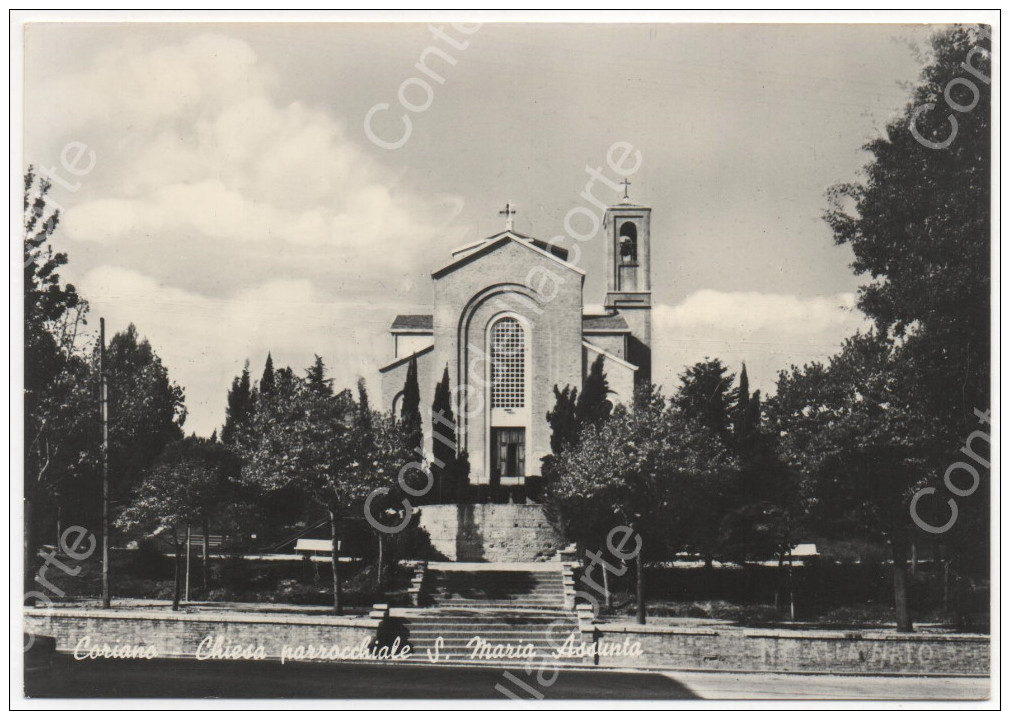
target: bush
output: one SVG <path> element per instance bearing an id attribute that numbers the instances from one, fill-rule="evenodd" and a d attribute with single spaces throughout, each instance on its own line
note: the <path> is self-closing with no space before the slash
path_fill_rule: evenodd
<path id="1" fill-rule="evenodd" d="M 147 538 L 140 541 L 137 549 L 134 553 L 129 568 L 130 572 L 142 578 L 156 579 L 163 579 L 173 575 L 172 564 L 159 548 L 153 538 Z"/>

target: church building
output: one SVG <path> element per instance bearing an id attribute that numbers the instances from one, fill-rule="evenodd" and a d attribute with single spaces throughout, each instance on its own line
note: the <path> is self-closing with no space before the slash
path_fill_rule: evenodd
<path id="1" fill-rule="evenodd" d="M 425 432 L 430 438 L 431 418 L 430 406 L 436 385 L 448 368 L 459 450 L 468 451 L 473 484 L 515 485 L 540 475 L 541 458 L 550 453 L 550 429 L 545 415 L 555 406 L 554 387 L 581 386 L 593 362 L 602 355 L 613 402 L 630 402 L 636 385 L 651 382 L 650 208 L 625 201 L 606 210 L 602 234 L 606 240 L 607 291 L 604 304 L 587 309 L 583 299 L 585 272 L 569 260 L 569 250 L 514 231 L 511 217 L 514 212 L 507 204 L 505 231 L 455 249 L 449 262 L 432 272 L 433 304 L 429 313 L 397 315 L 391 324 L 392 361 L 381 368 L 382 406 L 398 412 L 409 362 L 416 358 Z"/>

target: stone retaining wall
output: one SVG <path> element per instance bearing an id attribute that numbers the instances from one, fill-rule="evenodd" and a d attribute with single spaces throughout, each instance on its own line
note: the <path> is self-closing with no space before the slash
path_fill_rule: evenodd
<path id="1" fill-rule="evenodd" d="M 541 506 L 536 504 L 441 504 L 420 506 L 420 527 L 428 533 L 435 552 L 450 561 L 483 562 L 529 562 L 551 560 L 565 543 L 548 521 Z"/>
<path id="2" fill-rule="evenodd" d="M 329 618 L 323 615 L 180 612 L 153 610 L 110 610 L 65 608 L 37 609 L 28 608 L 24 610 L 25 632 L 55 638 L 57 652 L 83 653 L 92 648 L 102 649 L 103 644 L 140 657 L 146 649 L 153 649 L 152 657 L 195 658 L 199 652 L 213 659 L 215 650 L 250 650 L 257 658 L 280 659 L 285 648 L 291 652 L 299 646 L 331 647 L 335 645 L 347 648 L 369 647 L 375 639 L 380 620 L 365 618 Z M 262 657 L 256 653 L 262 648 Z"/>
<path id="3" fill-rule="evenodd" d="M 598 663 L 602 666 L 696 670 L 720 670 L 873 674 L 928 674 L 985 676 L 989 675 L 990 639 L 987 635 L 918 633 L 905 635 L 880 632 L 765 630 L 724 627 L 679 628 L 651 625 L 597 624 L 591 634 L 583 634 L 586 640 L 597 639 L 602 651 L 606 644 L 622 645 L 627 637 L 629 645 L 637 641 L 644 653 L 639 657 L 600 657 Z"/>
<path id="4" fill-rule="evenodd" d="M 603 667 L 684 670 L 795 672 L 869 675 L 890 674 L 957 676 L 988 676 L 990 672 L 990 637 L 986 635 L 920 633 L 905 635 L 880 632 L 765 630 L 727 626 L 691 627 L 621 624 L 594 624 L 588 620 L 578 641 L 590 647 L 594 641 L 605 654 L 588 662 Z M 293 662 L 292 650 L 310 645 L 320 648 L 374 648 L 380 619 L 358 618 L 331 618 L 324 615 L 185 612 L 57 608 L 49 609 L 24 609 L 25 631 L 56 638 L 56 652 L 86 651 L 95 645 L 151 647 L 157 657 L 196 657 L 199 648 L 212 659 L 213 640 L 221 639 L 222 649 L 256 650 L 261 647 L 264 659 L 281 659 L 284 648 Z M 641 656 L 606 656 L 607 647 L 642 650 Z"/>

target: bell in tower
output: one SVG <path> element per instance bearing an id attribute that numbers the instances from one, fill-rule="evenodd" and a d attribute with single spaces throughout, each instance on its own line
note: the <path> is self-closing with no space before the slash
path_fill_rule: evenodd
<path id="1" fill-rule="evenodd" d="M 639 367 L 635 384 L 651 383 L 651 291 L 650 268 L 650 230 L 651 208 L 631 204 L 625 192 L 624 201 L 607 209 L 604 223 L 608 247 L 608 279 L 605 305 L 608 310 L 623 315 L 631 331 L 627 351 L 629 361 Z"/>

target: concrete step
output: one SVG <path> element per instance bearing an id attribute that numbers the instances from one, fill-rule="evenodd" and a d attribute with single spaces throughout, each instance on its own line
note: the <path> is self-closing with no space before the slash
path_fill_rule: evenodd
<path id="1" fill-rule="evenodd" d="M 440 637 L 445 640 L 454 639 L 469 639 L 474 636 L 479 636 L 491 639 L 525 639 L 529 641 L 548 641 L 559 638 L 564 639 L 567 635 L 564 630 L 558 629 L 551 632 L 536 629 L 511 631 L 488 629 L 477 626 L 472 629 L 451 631 L 447 630 L 431 630 L 424 632 L 413 630 L 409 633 L 411 639 L 433 639 Z"/>
<path id="2" fill-rule="evenodd" d="M 548 566 L 529 569 L 517 564 L 516 569 L 502 569 L 500 565 L 469 564 L 461 567 L 430 567 L 426 569 L 420 586 L 419 597 L 421 604 L 438 608 L 469 608 L 485 610 L 520 609 L 546 610 L 563 609 L 565 602 L 564 578 L 561 568 Z"/>
<path id="3" fill-rule="evenodd" d="M 543 603 L 547 603 L 551 605 L 565 602 L 565 595 L 547 595 L 525 596 L 518 595 L 510 597 L 500 596 L 502 597 L 472 598 L 464 597 L 460 595 L 445 595 L 440 597 L 431 596 L 430 600 L 435 603 L 446 602 L 473 602 L 506 603 L 523 602 L 532 604 Z"/>
<path id="4" fill-rule="evenodd" d="M 482 609 L 486 608 L 503 609 L 531 609 L 548 610 L 555 609 L 560 611 L 563 606 L 563 600 L 548 600 L 538 601 L 516 600 L 469 600 L 456 598 L 458 599 L 434 600 L 430 602 L 433 606 L 446 609 L 465 608 Z"/>
<path id="5" fill-rule="evenodd" d="M 472 597 L 521 596 L 564 595 L 564 589 L 561 585 L 554 587 L 542 587 L 534 589 L 482 587 L 478 589 L 472 588 L 461 588 L 436 586 L 428 588 L 429 594 L 433 595 L 442 594 L 451 594 Z"/>

